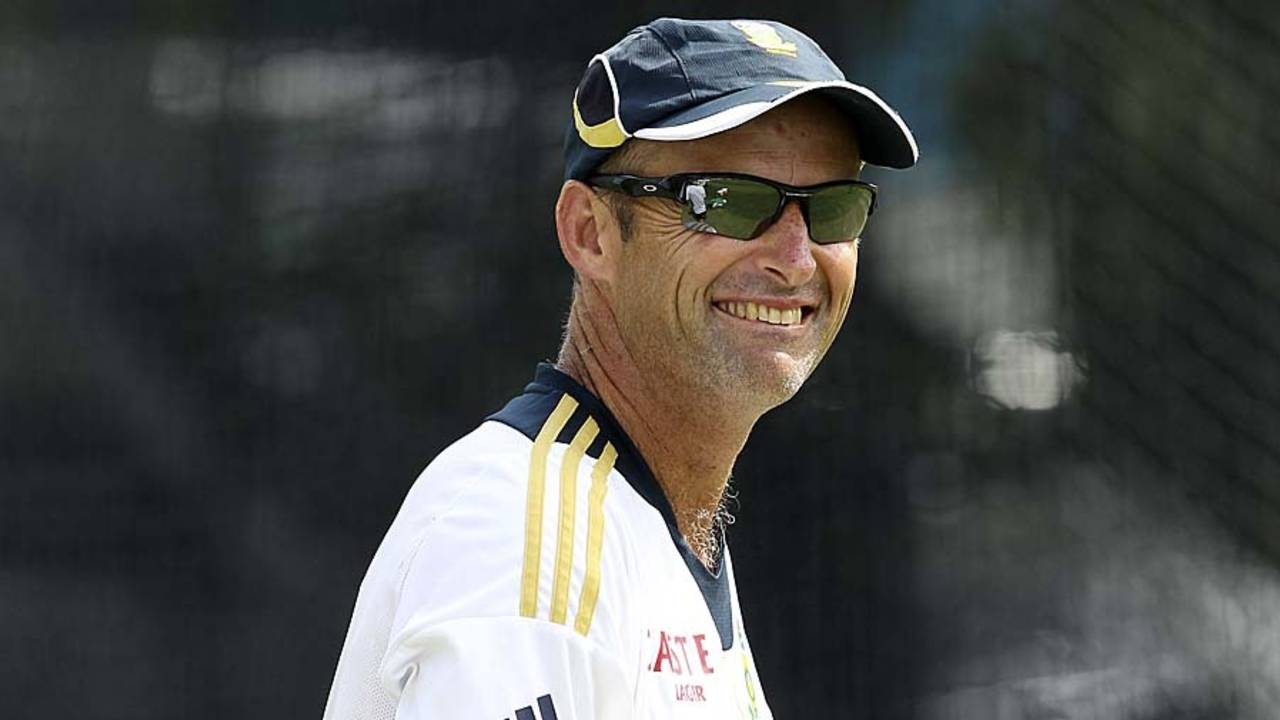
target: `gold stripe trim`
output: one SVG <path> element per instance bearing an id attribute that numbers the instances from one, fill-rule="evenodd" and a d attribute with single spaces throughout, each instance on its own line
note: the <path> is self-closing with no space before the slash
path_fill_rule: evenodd
<path id="1" fill-rule="evenodd" d="M 611 148 L 620 146 L 628 138 L 617 118 L 612 117 L 594 126 L 587 125 L 580 114 L 575 93 L 572 105 L 575 127 L 581 139 L 589 146 L 595 148 Z"/>
<path id="2" fill-rule="evenodd" d="M 617 459 L 617 452 L 611 443 L 606 445 L 600 457 L 595 463 L 592 472 L 592 484 L 589 494 L 589 503 L 587 545 L 587 567 L 578 607 L 575 623 L 575 631 L 584 636 L 588 634 L 597 602 L 601 578 L 601 563 L 604 523 L 604 513 L 603 509 L 607 488 L 607 479 Z"/>
<path id="3" fill-rule="evenodd" d="M 567 616 L 569 586 L 572 572 L 573 546 L 577 498 L 576 486 L 579 466 L 587 448 L 597 435 L 599 428 L 594 419 L 588 418 L 572 439 L 561 464 L 559 525 L 550 617 L 551 621 L 563 624 Z"/>
<path id="4" fill-rule="evenodd" d="M 543 502 L 545 491 L 545 475 L 547 456 L 551 446 L 579 403 L 566 393 L 541 428 L 535 439 L 531 455 L 526 510 L 525 542 L 522 571 L 520 603 L 520 614 L 524 617 L 534 617 L 536 612 L 541 556 Z"/>

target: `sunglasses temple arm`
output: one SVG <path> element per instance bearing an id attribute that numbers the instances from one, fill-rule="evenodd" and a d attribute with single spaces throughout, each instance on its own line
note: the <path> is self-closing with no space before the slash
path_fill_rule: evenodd
<path id="1" fill-rule="evenodd" d="M 679 182 L 673 187 L 673 178 L 654 178 L 623 175 L 613 178 L 616 187 L 634 197 L 661 197 L 679 200 Z"/>

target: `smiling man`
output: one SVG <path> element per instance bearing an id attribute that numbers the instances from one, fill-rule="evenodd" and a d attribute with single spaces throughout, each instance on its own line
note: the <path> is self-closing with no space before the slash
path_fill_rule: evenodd
<path id="1" fill-rule="evenodd" d="M 875 205 L 877 189 L 857 178 L 863 163 L 905 168 L 918 159 L 914 140 L 902 120 L 869 89 L 850 83 L 814 42 L 790 27 L 766 21 L 691 21 L 661 19 L 639 28 L 590 62 L 574 96 L 565 146 L 565 181 L 555 210 L 559 244 L 576 277 L 564 342 L 556 365 L 540 365 L 525 391 L 431 462 L 411 490 L 363 582 L 326 711 L 328 718 L 581 718 L 769 718 L 738 607 L 731 560 L 723 535 L 721 505 L 734 462 L 759 416 L 796 394 L 834 340 L 853 298 L 859 237 Z"/>

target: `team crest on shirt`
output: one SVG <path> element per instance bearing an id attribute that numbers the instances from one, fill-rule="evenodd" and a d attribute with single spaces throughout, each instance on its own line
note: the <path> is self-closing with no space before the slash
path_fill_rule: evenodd
<path id="1" fill-rule="evenodd" d="M 759 720 L 759 693 L 757 689 L 757 680 L 754 670 L 754 665 L 745 633 L 739 621 L 735 618 L 734 626 L 735 642 L 741 660 L 744 696 L 739 696 L 740 702 L 745 698 L 745 708 L 740 703 L 740 708 L 743 712 L 743 717 L 748 717 L 752 720 Z"/>
<path id="2" fill-rule="evenodd" d="M 751 663 L 746 652 L 741 652 L 744 682 L 749 705 L 748 708 L 751 720 L 757 720 L 759 715 L 756 689 L 751 667 Z"/>

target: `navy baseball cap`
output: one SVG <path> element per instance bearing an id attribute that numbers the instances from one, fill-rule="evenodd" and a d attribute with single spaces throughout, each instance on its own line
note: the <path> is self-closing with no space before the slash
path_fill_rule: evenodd
<path id="1" fill-rule="evenodd" d="M 601 162 L 631 137 L 657 141 L 694 140 L 734 128 L 798 96 L 813 92 L 826 96 L 849 117 L 857 135 L 863 159 L 869 164 L 897 168 L 912 167 L 919 157 L 916 141 L 901 117 L 870 89 L 847 81 L 843 73 L 811 38 L 782 23 L 760 20 L 690 20 L 662 18 L 633 30 L 614 46 L 592 58 L 574 94 L 572 116 L 564 142 L 565 180 L 589 178 Z"/>

